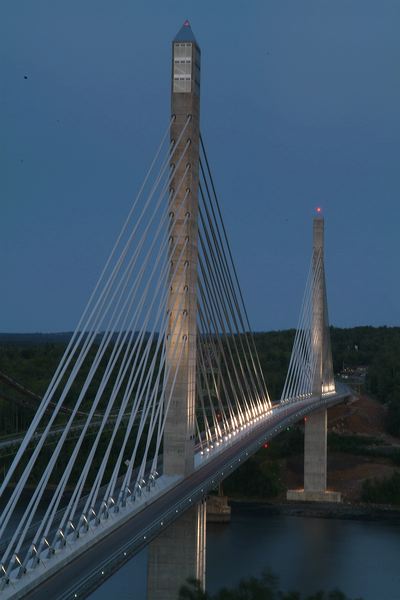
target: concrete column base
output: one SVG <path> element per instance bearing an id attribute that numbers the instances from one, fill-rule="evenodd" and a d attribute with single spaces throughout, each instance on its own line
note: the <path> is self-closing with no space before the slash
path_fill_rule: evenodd
<path id="1" fill-rule="evenodd" d="M 287 500 L 291 501 L 312 502 L 322 502 L 341 503 L 341 493 L 336 491 L 321 491 L 299 490 L 288 490 L 286 496 Z"/>
<path id="2" fill-rule="evenodd" d="M 225 523 L 230 522 L 231 518 L 231 508 L 228 503 L 228 499 L 227 496 L 219 495 L 210 495 L 207 499 L 207 523 Z"/>
<path id="3" fill-rule="evenodd" d="M 206 502 L 202 502 L 187 511 L 149 545 L 147 577 L 147 600 L 177 600 L 179 591 L 189 577 L 198 579 L 205 589 L 206 539 Z"/>

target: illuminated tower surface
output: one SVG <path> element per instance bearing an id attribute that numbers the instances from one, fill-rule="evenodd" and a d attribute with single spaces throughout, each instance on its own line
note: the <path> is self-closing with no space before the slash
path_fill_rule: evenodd
<path id="1" fill-rule="evenodd" d="M 167 382 L 166 399 L 172 393 L 164 433 L 164 445 L 163 470 L 166 475 L 187 475 L 193 470 L 196 387 L 196 354 L 197 268 L 199 148 L 200 72 L 200 50 L 189 24 L 186 20 L 172 43 L 171 115 L 175 116 L 171 128 L 171 141 L 177 141 L 189 118 L 185 131 L 173 153 L 172 163 L 176 168 L 171 186 L 171 201 L 168 209 L 173 215 L 171 230 L 170 270 L 168 308 L 170 312 L 167 342 L 167 356 L 166 367 L 169 374 Z M 147 600 L 175 600 L 182 584 L 190 577 L 198 578 L 204 588 L 205 580 L 206 525 L 206 503 L 202 502 L 192 507 L 151 543 L 149 547 Z M 178 161 L 185 150 L 183 160 Z"/>
<path id="2" fill-rule="evenodd" d="M 171 115 L 175 117 L 171 127 L 171 141 L 177 141 L 186 123 L 186 128 L 173 153 L 172 164 L 176 168 L 171 186 L 171 199 L 168 211 L 172 214 L 171 241 L 170 270 L 168 307 L 169 311 L 169 325 L 167 341 L 167 368 L 169 372 L 166 393 L 167 400 L 171 396 L 164 432 L 164 473 L 168 475 L 185 475 L 193 470 L 196 390 L 197 266 L 199 158 L 200 65 L 200 50 L 187 20 L 172 42 Z"/>

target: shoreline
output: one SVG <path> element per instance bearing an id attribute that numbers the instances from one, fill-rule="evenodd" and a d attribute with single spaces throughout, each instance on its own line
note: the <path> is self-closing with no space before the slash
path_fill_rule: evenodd
<path id="1" fill-rule="evenodd" d="M 240 511 L 245 511 L 267 515 L 279 515 L 294 516 L 314 518 L 322 518 L 352 520 L 369 521 L 391 521 L 400 523 L 400 508 L 393 507 L 392 505 L 372 505 L 360 504 L 340 503 L 282 502 L 270 502 L 263 500 L 243 500 L 228 498 L 233 512 Z"/>

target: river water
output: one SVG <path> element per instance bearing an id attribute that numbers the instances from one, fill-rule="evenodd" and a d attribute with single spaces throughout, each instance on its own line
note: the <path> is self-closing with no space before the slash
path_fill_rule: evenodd
<path id="1" fill-rule="evenodd" d="M 337 587 L 352 598 L 361 597 L 365 600 L 400 600 L 400 523 L 385 521 L 379 522 L 301 517 L 297 516 L 271 515 L 264 511 L 239 509 L 233 512 L 230 524 L 207 524 L 207 589 L 213 593 L 223 586 L 234 586 L 242 577 L 259 576 L 264 569 L 269 569 L 280 578 L 280 589 L 311 593 L 321 589 L 328 591 Z M 91 596 L 91 600 L 146 600 L 146 575 L 147 553 L 145 549 L 122 568 Z"/>

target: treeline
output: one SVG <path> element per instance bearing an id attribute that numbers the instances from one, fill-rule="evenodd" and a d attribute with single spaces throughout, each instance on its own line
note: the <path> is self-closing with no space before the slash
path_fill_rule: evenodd
<path id="1" fill-rule="evenodd" d="M 348 596 L 338 589 L 329 592 L 319 591 L 315 593 L 304 595 L 297 591 L 293 591 L 285 592 L 279 589 L 279 579 L 268 571 L 264 571 L 260 577 L 253 577 L 242 579 L 235 588 L 224 588 L 214 594 L 202 590 L 199 581 L 191 578 L 180 590 L 179 595 L 177 600 L 351 600 Z M 355 600 L 362 600 L 361 597 Z"/>
<path id="2" fill-rule="evenodd" d="M 4 435 L 26 430 L 40 402 L 40 398 L 44 395 L 62 357 L 68 342 L 68 334 L 54 334 L 39 336 L 35 334 L 27 337 L 25 342 L 20 341 L 26 337 L 8 334 L 8 339 L 0 344 L 0 433 Z M 92 365 L 102 337 L 98 335 L 98 340 L 93 344 L 83 362 L 78 374 L 74 380 L 64 402 L 64 406 L 66 410 L 73 408 Z M 113 349 L 112 344 L 106 350 L 92 378 L 79 410 L 87 413 L 92 405 Z M 115 368 L 109 378 L 95 413 L 101 414 L 104 412 L 116 378 L 116 374 L 122 360 L 121 354 L 115 364 Z M 38 400 L 33 399 L 20 390 L 12 386 L 3 378 L 2 373 L 38 396 Z M 67 367 L 60 384 L 59 389 L 63 388 L 72 370 L 72 364 Z M 55 424 L 62 424 L 66 419 L 65 414 L 60 413 Z M 122 395 L 121 390 L 116 399 L 115 406 L 119 406 Z M 140 357 L 144 349 L 138 351 Z M 63 341 L 53 341 L 59 339 Z"/>
<path id="3" fill-rule="evenodd" d="M 400 327 L 375 327 L 365 326 L 352 328 L 330 328 L 334 370 L 335 374 L 340 373 L 345 367 L 367 367 L 367 374 L 365 384 L 366 391 L 387 406 L 386 428 L 389 433 L 396 436 L 400 436 Z M 255 334 L 256 343 L 269 389 L 272 398 L 279 398 L 284 383 L 295 333 L 294 329 L 272 332 Z"/>
<path id="4" fill-rule="evenodd" d="M 380 479 L 368 479 L 363 483 L 362 494 L 362 501 L 377 504 L 381 503 L 395 505 L 400 505 L 400 471 L 395 471 L 391 476 Z"/>
<path id="5" fill-rule="evenodd" d="M 340 373 L 344 367 L 367 366 L 366 391 L 377 398 L 387 406 L 387 429 L 391 434 L 400 436 L 400 327 L 372 327 L 366 326 L 346 329 L 331 327 L 331 340 L 335 373 Z M 43 395 L 62 355 L 70 334 L 26 335 L 22 334 L 0 334 L 0 372 L 4 373 L 39 395 Z M 254 334 L 255 340 L 271 398 L 276 400 L 280 397 L 289 363 L 295 333 L 295 329 Z M 32 410 L 17 407 L 11 402 L 3 399 L 13 400 L 14 393 L 0 383 L 0 432 L 8 433 L 24 429 L 32 417 Z M 88 397 L 89 403 L 97 382 L 96 377 Z M 89 368 L 90 357 L 83 371 Z"/>
<path id="6" fill-rule="evenodd" d="M 358 366 L 364 366 L 368 367 L 365 385 L 368 393 L 386 405 L 387 409 L 386 418 L 386 429 L 390 434 L 400 437 L 400 327 L 358 327 L 350 329 L 331 328 L 332 346 L 335 373 L 339 373 L 343 365 Z"/>

